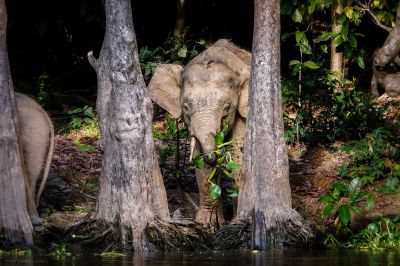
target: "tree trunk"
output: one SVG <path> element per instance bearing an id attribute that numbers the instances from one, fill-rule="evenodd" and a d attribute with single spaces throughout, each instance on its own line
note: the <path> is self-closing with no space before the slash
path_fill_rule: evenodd
<path id="1" fill-rule="evenodd" d="M 396 27 L 390 30 L 389 35 L 386 40 L 383 46 L 375 52 L 373 60 L 373 76 L 371 82 L 371 86 L 372 94 L 377 97 L 383 89 L 389 97 L 397 97 L 400 93 L 400 32 L 400 0 L 397 7 L 396 16 Z"/>
<path id="2" fill-rule="evenodd" d="M 185 1 L 187 0 L 176 0 L 177 2 L 177 15 L 175 23 L 174 31 L 174 35 L 176 36 L 180 36 L 184 34 L 185 32 L 185 14 L 184 9 Z"/>
<path id="3" fill-rule="evenodd" d="M 99 123 L 107 123 L 101 127 L 105 130 L 104 143 L 104 154 L 103 165 L 100 177 L 100 189 L 95 216 L 96 220 L 114 227 L 118 228 L 117 238 L 123 247 L 129 247 L 128 242 L 132 241 L 134 250 L 145 250 L 149 248 L 144 232 L 147 225 L 154 220 L 156 216 L 167 220 L 169 216 L 166 193 L 154 151 L 152 135 L 152 104 L 147 92 L 140 68 L 135 33 L 132 20 L 130 0 L 107 0 L 105 5 L 107 26 L 102 51 L 99 60 L 95 61 L 100 87 L 106 83 L 105 87 L 99 89 L 107 90 L 111 86 L 110 94 L 106 93 L 99 93 L 98 97 L 106 97 L 98 100 L 100 110 L 107 110 Z"/>
<path id="4" fill-rule="evenodd" d="M 337 79 L 340 79 L 339 80 L 343 78 L 344 68 L 343 52 L 340 52 L 336 50 L 335 43 L 339 36 L 336 37 L 331 40 L 331 51 L 330 70 L 335 73 L 337 74 Z M 342 0 L 337 0 L 335 4 L 332 8 L 332 32 L 339 33 L 341 33 L 342 29 L 342 25 L 337 22 L 338 18 L 343 12 L 343 5 Z M 339 89 L 339 86 L 336 87 Z"/>
<path id="5" fill-rule="evenodd" d="M 289 183 L 289 174 L 288 159 L 284 137 L 282 106 L 280 83 L 280 0 L 255 0 L 255 8 L 251 81 L 249 99 L 249 113 L 247 119 L 243 164 L 243 181 L 238 200 L 238 219 L 253 219 L 252 249 L 262 249 L 280 247 L 291 237 L 302 237 L 301 231 L 297 231 L 303 227 L 299 214 L 292 209 L 291 194 Z"/>
<path id="6" fill-rule="evenodd" d="M 27 209 L 27 199 L 25 183 L 27 178 L 24 170 L 22 152 L 19 141 L 18 117 L 11 78 L 6 43 L 7 15 L 5 0 L 0 0 L 0 115 L 0 199 L 0 242 L 4 244 L 7 242 L 12 244 L 21 245 L 25 244 L 29 245 L 33 245 L 33 231 L 32 226 Z"/>

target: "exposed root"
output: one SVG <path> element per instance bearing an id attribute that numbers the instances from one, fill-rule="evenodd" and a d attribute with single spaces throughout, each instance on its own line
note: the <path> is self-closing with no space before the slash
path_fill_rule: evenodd
<path id="1" fill-rule="evenodd" d="M 146 236 L 155 249 L 160 250 L 209 250 L 211 246 L 211 234 L 204 230 L 202 226 L 190 220 L 172 221 L 164 221 L 158 219 L 148 225 L 146 232 Z"/>
<path id="2" fill-rule="evenodd" d="M 81 248 L 94 248 L 100 250 L 104 250 L 107 246 L 107 249 L 116 250 L 132 250 L 132 241 L 131 230 L 123 229 L 119 226 L 115 224 L 110 224 L 103 222 L 97 220 L 92 218 L 85 218 L 85 219 L 74 225 L 70 227 L 68 231 L 69 235 L 68 239 L 65 241 L 76 242 Z"/>
<path id="3" fill-rule="evenodd" d="M 294 247 L 298 248 L 310 246 L 314 243 L 315 239 L 315 228 L 311 224 L 304 220 L 296 221 L 290 220 L 286 220 L 288 221 L 282 222 L 277 224 L 277 231 L 280 231 L 283 235 L 284 239 L 282 244 L 283 246 Z"/>
<path id="4" fill-rule="evenodd" d="M 221 228 L 214 236 L 213 247 L 219 250 L 243 248 L 264 249 L 282 247 L 295 247 L 295 248 L 311 246 L 315 237 L 315 231 L 310 224 L 303 220 L 297 221 L 289 220 L 282 222 L 278 222 L 275 226 L 268 229 L 263 228 L 256 230 L 249 221 L 243 220 L 235 221 Z"/>
<path id="5" fill-rule="evenodd" d="M 251 226 L 250 221 L 244 220 L 236 220 L 231 223 L 223 227 L 215 233 L 213 241 L 213 245 L 215 249 L 220 250 L 232 249 L 243 248 L 247 247 L 250 240 L 251 232 Z"/>

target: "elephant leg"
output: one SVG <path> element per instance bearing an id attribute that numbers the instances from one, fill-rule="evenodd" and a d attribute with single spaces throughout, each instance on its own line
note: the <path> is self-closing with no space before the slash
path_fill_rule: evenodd
<path id="1" fill-rule="evenodd" d="M 201 224 L 214 226 L 220 224 L 224 224 L 225 220 L 223 214 L 222 202 L 221 199 L 213 199 L 210 194 L 209 185 L 208 180 L 207 182 L 208 177 L 212 170 L 212 168 L 204 168 L 200 169 L 196 169 L 196 177 L 198 185 L 199 191 L 200 200 L 199 204 L 199 208 L 197 212 L 195 220 Z"/>

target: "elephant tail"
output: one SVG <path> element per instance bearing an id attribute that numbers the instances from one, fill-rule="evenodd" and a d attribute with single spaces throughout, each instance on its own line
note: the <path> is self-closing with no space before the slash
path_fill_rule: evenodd
<path id="1" fill-rule="evenodd" d="M 36 196 L 35 203 L 38 208 L 39 204 L 40 197 L 43 191 L 45 184 L 47 180 L 52 160 L 54 149 L 54 136 L 55 136 L 53 123 L 47 113 L 43 110 L 42 110 L 47 121 L 49 125 L 50 133 L 50 140 L 47 158 L 45 167 L 39 188 L 37 193 Z"/>

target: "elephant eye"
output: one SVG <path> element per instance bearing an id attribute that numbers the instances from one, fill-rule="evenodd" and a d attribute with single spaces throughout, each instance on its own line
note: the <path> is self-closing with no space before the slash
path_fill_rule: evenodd
<path id="1" fill-rule="evenodd" d="M 224 103 L 223 114 L 225 117 L 228 113 L 230 106 L 227 102 L 225 105 Z"/>
<path id="2" fill-rule="evenodd" d="M 183 106 L 183 112 L 186 114 L 190 113 L 189 112 L 189 105 L 186 103 L 184 103 Z"/>

